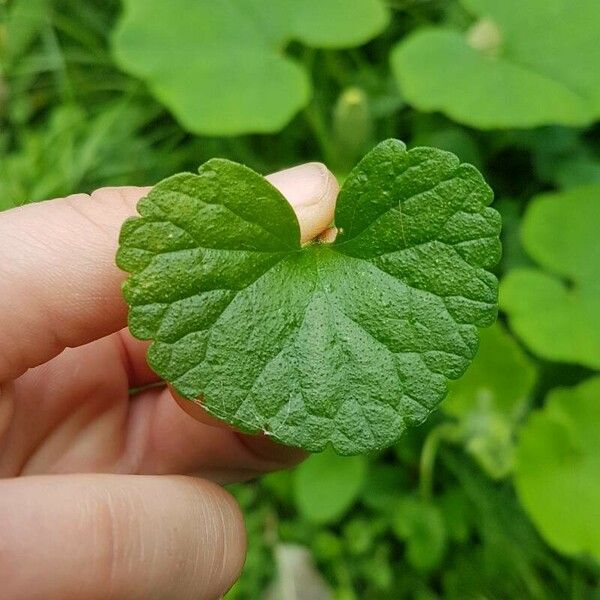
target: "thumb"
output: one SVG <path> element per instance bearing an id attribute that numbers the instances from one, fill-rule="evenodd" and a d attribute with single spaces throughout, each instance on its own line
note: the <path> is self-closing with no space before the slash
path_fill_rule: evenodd
<path id="1" fill-rule="evenodd" d="M 244 527 L 239 508 L 231 496 L 214 484 L 194 478 L 82 474 L 74 475 L 24 477 L 0 482 L 0 578 L 3 600 L 93 600 L 97 599 L 148 600 L 177 599 L 213 600 L 222 596 L 239 575 L 244 559 L 246 541 Z"/>
<path id="2" fill-rule="evenodd" d="M 316 237 L 327 229 L 333 221 L 336 201 L 339 190 L 338 182 L 330 171 L 322 163 L 310 162 L 269 175 L 265 178 L 281 192 L 293 208 L 300 226 L 301 236 L 301 242 L 304 243 Z"/>

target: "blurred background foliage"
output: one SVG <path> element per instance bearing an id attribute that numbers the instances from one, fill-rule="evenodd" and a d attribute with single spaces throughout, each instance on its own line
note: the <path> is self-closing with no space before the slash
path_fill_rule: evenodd
<path id="1" fill-rule="evenodd" d="M 500 323 L 482 333 L 480 352 L 462 380 L 451 384 L 449 396 L 438 413 L 393 448 L 376 455 L 342 458 L 328 452 L 311 457 L 297 469 L 231 488 L 246 514 L 250 550 L 244 573 L 227 598 L 278 600 L 600 598 L 600 243 L 600 43 L 600 3 L 596 0 L 174 0 L 0 0 L 0 209 L 108 185 L 149 184 L 177 171 L 194 169 L 207 158 L 223 155 L 265 173 L 308 160 L 324 160 L 342 180 L 360 155 L 378 140 L 396 136 L 411 145 L 431 145 L 449 150 L 481 169 L 492 185 L 504 220 Z"/>

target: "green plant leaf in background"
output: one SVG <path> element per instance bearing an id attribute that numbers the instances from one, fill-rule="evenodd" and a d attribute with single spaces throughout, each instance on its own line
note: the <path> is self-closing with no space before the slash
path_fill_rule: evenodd
<path id="1" fill-rule="evenodd" d="M 514 454 L 513 434 L 518 420 L 524 413 L 535 382 L 535 369 L 525 354 L 509 334 L 498 323 L 481 332 L 480 348 L 476 357 L 461 379 L 450 383 L 448 397 L 441 405 L 443 410 L 458 419 L 466 448 L 490 476 L 497 478 L 506 476 L 512 469 Z"/>
<path id="2" fill-rule="evenodd" d="M 10 71 L 14 63 L 27 48 L 38 33 L 48 21 L 49 7 L 49 0 L 14 0 L 10 3 L 5 24 L 6 30 L 5 35 L 7 39 L 0 39 L 0 64 L 4 72 Z"/>
<path id="3" fill-rule="evenodd" d="M 91 114 L 78 106 L 65 103 L 50 113 L 48 120 L 35 129 L 30 130 L 20 141 L 22 146 L 0 161 L 0 211 L 30 202 L 67 195 L 74 190 L 96 189 L 108 180 L 115 185 L 124 184 L 144 183 L 151 178 L 168 172 L 169 160 L 144 144 L 139 132 L 147 123 L 148 117 L 134 102 L 117 102 L 112 105 L 107 103 L 104 112 L 97 115 Z"/>
<path id="4" fill-rule="evenodd" d="M 392 51 L 391 63 L 402 92 L 410 104 L 424 111 L 441 111 L 457 121 L 484 129 L 506 127 L 531 127 L 547 124 L 586 125 L 600 115 L 600 46 L 597 42 L 598 24 L 600 20 L 600 3 L 596 0 L 461 0 L 464 7 L 481 19 L 467 34 L 441 27 L 421 29 L 411 34 Z"/>
<path id="5" fill-rule="evenodd" d="M 472 507 L 469 506 L 467 498 L 464 491 L 458 486 L 447 489 L 442 496 L 438 499 L 438 503 L 444 522 L 446 532 L 449 539 L 462 543 L 468 540 L 470 532 L 473 526 L 474 517 Z"/>
<path id="6" fill-rule="evenodd" d="M 520 228 L 524 203 L 518 199 L 505 197 L 497 200 L 495 206 L 502 218 L 503 227 L 501 236 L 502 244 L 502 251 L 501 268 L 504 273 L 518 267 L 528 267 L 534 264 L 523 247 L 520 233 Z"/>
<path id="7" fill-rule="evenodd" d="M 600 227 L 600 186 L 593 185 L 556 193 L 543 194 L 531 199 L 521 227 L 522 242 L 529 255 L 544 269 L 518 268 L 509 272 L 502 282 L 500 294 L 501 308 L 506 311 L 512 330 L 517 333 L 529 348 L 538 355 L 549 360 L 581 364 L 596 369 L 600 369 L 600 245 L 597 240 Z"/>
<path id="8" fill-rule="evenodd" d="M 454 153 L 463 161 L 472 164 L 478 168 L 481 168 L 481 153 L 472 135 L 465 129 L 461 127 L 447 124 L 442 125 L 435 120 L 431 123 L 428 123 L 430 115 L 424 115 L 422 127 L 418 127 L 419 122 L 415 125 L 416 131 L 415 135 L 412 140 L 412 144 L 416 146 L 433 146 Z"/>
<path id="9" fill-rule="evenodd" d="M 137 206 L 141 217 L 128 220 L 123 226 L 117 263 L 131 274 L 123 288 L 130 307 L 129 327 L 135 337 L 154 340 L 148 352 L 149 364 L 183 396 L 201 403 L 212 414 L 248 432 L 263 431 L 284 443 L 319 452 L 330 444 L 341 454 L 356 454 L 392 445 L 409 425 L 422 422 L 445 396 L 447 379 L 457 379 L 466 368 L 478 348 L 477 326 L 489 326 L 496 318 L 497 280 L 488 270 L 500 257 L 500 215 L 488 206 L 493 194 L 477 170 L 449 153 L 427 147 L 409 150 L 398 140 L 387 140 L 368 153 L 349 175 L 338 197 L 335 218 L 339 233 L 334 243 L 300 245 L 299 225 L 289 204 L 264 178 L 246 167 L 217 158 L 202 165 L 198 175 L 183 173 L 160 182 Z"/>
<path id="10" fill-rule="evenodd" d="M 295 470 L 293 484 L 295 504 L 299 513 L 305 518 L 311 522 L 323 524 L 337 521 L 348 511 L 357 499 L 364 484 L 367 471 L 367 465 L 365 457 L 361 456 L 345 457 L 340 456 L 329 450 L 310 457 Z"/>
<path id="11" fill-rule="evenodd" d="M 463 418 L 475 412 L 491 410 L 502 414 L 512 420 L 518 419 L 523 413 L 527 405 L 535 380 L 535 369 L 530 360 L 499 322 L 480 332 L 480 346 L 477 355 L 461 379 L 450 383 L 448 396 L 441 406 L 445 412 L 458 418 Z"/>
<path id="12" fill-rule="evenodd" d="M 401 499 L 397 505 L 393 523 L 393 530 L 397 537 L 406 542 L 406 556 L 410 564 L 415 568 L 422 571 L 429 571 L 437 567 L 445 552 L 447 543 L 444 521 L 441 513 L 438 507 L 428 502 L 424 502 L 408 496 Z"/>
<path id="13" fill-rule="evenodd" d="M 361 497 L 363 504 L 374 510 L 385 513 L 392 509 L 398 495 L 401 491 L 409 488 L 409 474 L 395 464 L 372 464 L 369 469 L 366 485 L 364 487 Z"/>
<path id="14" fill-rule="evenodd" d="M 600 376 L 586 380 L 575 388 L 557 388 L 548 395 L 544 408 L 532 414 L 521 433 L 517 454 L 515 474 L 515 483 L 520 500 L 544 538 L 558 550 L 567 554 L 588 554 L 600 561 L 600 446 L 598 433 L 600 429 Z"/>
<path id="15" fill-rule="evenodd" d="M 546 127 L 530 131 L 526 141 L 534 155 L 534 165 L 538 176 L 541 180 L 552 183 L 560 188 L 565 189 L 591 184 L 600 184 L 600 154 L 597 148 L 582 136 L 579 130 L 562 127 Z"/>
<path id="16" fill-rule="evenodd" d="M 311 86 L 306 72 L 298 63 L 285 55 L 284 48 L 293 39 L 312 47 L 325 48 L 353 47 L 362 44 L 380 32 L 387 25 L 388 15 L 380 0 L 292 0 L 173 0 L 124 0 L 124 12 L 113 38 L 114 56 L 124 69 L 147 82 L 153 94 L 171 110 L 185 128 L 192 132 L 213 135 L 232 135 L 251 132 L 272 132 L 280 129 L 309 101 Z"/>

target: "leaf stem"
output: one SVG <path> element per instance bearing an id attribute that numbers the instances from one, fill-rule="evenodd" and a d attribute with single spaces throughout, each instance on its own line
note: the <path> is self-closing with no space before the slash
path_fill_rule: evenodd
<path id="1" fill-rule="evenodd" d="M 442 442 L 456 443 L 460 440 L 461 434 L 460 426 L 456 423 L 447 421 L 436 426 L 429 432 L 423 445 L 420 458 L 419 473 L 419 493 L 422 500 L 427 502 L 432 499 L 433 491 L 433 479 L 435 463 L 438 451 Z"/>

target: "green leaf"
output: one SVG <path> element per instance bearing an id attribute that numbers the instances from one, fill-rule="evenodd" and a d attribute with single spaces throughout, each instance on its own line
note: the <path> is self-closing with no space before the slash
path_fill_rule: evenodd
<path id="1" fill-rule="evenodd" d="M 372 519 L 367 519 L 363 517 L 357 517 L 346 523 L 343 528 L 343 532 L 346 550 L 349 554 L 357 556 L 363 556 L 371 553 L 377 533 L 376 529 L 373 525 Z"/>
<path id="2" fill-rule="evenodd" d="M 192 132 L 213 135 L 233 135 L 251 132 L 273 132 L 279 130 L 308 102 L 311 92 L 307 73 L 297 62 L 284 54 L 283 49 L 293 39 L 317 48 L 335 48 L 356 46 L 364 43 L 381 31 L 387 24 L 387 12 L 379 0 L 355 0 L 350 4 L 344 0 L 174 0 L 124 0 L 124 12 L 113 37 L 114 54 L 119 64 L 130 73 L 146 81 L 154 95 L 170 109 L 185 128 Z"/>
<path id="3" fill-rule="evenodd" d="M 600 19 L 600 4 L 595 0 L 502 0 L 461 0 L 465 8 L 482 19 L 466 34 L 443 28 L 422 29 L 411 34 L 393 50 L 391 58 L 393 70 L 403 93 L 409 103 L 423 111 L 441 111 L 458 121 L 484 129 L 506 127 L 532 127 L 546 124 L 585 125 L 600 117 L 600 46 L 597 42 L 597 30 Z"/>
<path id="4" fill-rule="evenodd" d="M 309 521 L 324 524 L 338 521 L 352 506 L 357 499 L 365 480 L 366 472 L 366 459 L 362 456 L 340 457 L 331 450 L 312 456 L 299 466 L 294 473 L 294 494 L 296 506 L 300 514 Z"/>
<path id="5" fill-rule="evenodd" d="M 288 470 L 281 470 L 265 475 L 261 480 L 261 484 L 265 489 L 273 500 L 277 500 L 286 505 L 290 505 L 292 502 L 292 472 Z"/>
<path id="6" fill-rule="evenodd" d="M 394 578 L 397 571 L 397 566 L 396 557 L 392 555 L 392 545 L 387 535 L 387 538 L 371 550 L 367 556 L 361 557 L 359 564 L 359 572 L 369 584 L 370 589 L 374 589 L 376 594 L 370 596 L 377 598 L 385 597 L 389 598 L 391 593 L 398 592 L 394 585 Z"/>
<path id="7" fill-rule="evenodd" d="M 0 41 L 0 63 L 5 73 L 9 73 L 17 61 L 49 22 L 49 8 L 47 0 L 13 0 L 8 7 L 4 33 L 7 39 L 4 44 L 4 39 Z"/>
<path id="8" fill-rule="evenodd" d="M 516 488 L 522 504 L 545 539 L 558 550 L 567 554 L 587 553 L 600 561 L 600 446 L 598 442 L 598 432 L 600 428 L 600 377 L 594 377 L 573 388 L 554 389 L 548 396 L 544 408 L 532 414 L 522 431 L 518 448 L 515 475 Z"/>
<path id="9" fill-rule="evenodd" d="M 588 184 L 600 184 L 600 160 L 593 156 L 582 151 L 581 153 L 563 161 L 557 168 L 554 179 L 559 186 L 566 189 L 580 186 Z"/>
<path id="10" fill-rule="evenodd" d="M 470 163 L 477 167 L 481 166 L 481 153 L 473 137 L 463 128 L 457 126 L 447 125 L 442 125 L 435 123 L 430 129 L 424 128 L 416 133 L 412 140 L 412 144 L 419 146 L 431 146 L 452 152 L 458 156 L 462 161 Z"/>
<path id="11" fill-rule="evenodd" d="M 367 482 L 362 492 L 361 499 L 366 506 L 375 511 L 384 512 L 388 512 L 393 506 L 398 496 L 404 490 L 408 489 L 409 485 L 409 477 L 407 472 L 396 463 L 392 464 L 377 464 L 370 466 L 367 478 Z"/>
<path id="12" fill-rule="evenodd" d="M 510 272 L 502 282 L 500 300 L 502 308 L 507 312 L 511 327 L 534 353 L 549 360 L 581 364 L 596 369 L 600 368 L 600 247 L 597 242 L 600 225 L 600 185 L 572 189 L 559 193 L 543 194 L 534 198 L 529 204 L 521 230 L 523 244 L 527 252 L 544 270 L 532 268 L 518 268 Z"/>
<path id="13" fill-rule="evenodd" d="M 394 532 L 399 539 L 406 541 L 406 556 L 410 564 L 418 570 L 429 571 L 436 568 L 442 559 L 446 549 L 447 541 L 446 530 L 441 512 L 435 505 L 423 502 L 407 496 L 398 503 L 393 523 Z"/>
<path id="14" fill-rule="evenodd" d="M 123 227 L 117 260 L 120 267 L 131 274 L 123 289 L 130 307 L 129 326 L 135 337 L 154 340 L 147 355 L 150 365 L 184 397 L 201 402 L 210 413 L 248 432 L 264 431 L 278 441 L 318 452 L 330 444 L 341 454 L 354 454 L 385 447 L 397 440 L 407 426 L 422 422 L 445 396 L 447 379 L 459 378 L 475 354 L 478 342 L 477 327 L 490 325 L 496 317 L 497 281 L 486 269 L 498 261 L 500 218 L 489 206 L 493 194 L 476 169 L 446 152 L 430 148 L 406 149 L 403 143 L 390 139 L 373 149 L 348 176 L 338 198 L 335 219 L 340 232 L 333 244 L 300 245 L 298 224 L 289 203 L 263 178 L 246 167 L 221 159 L 213 159 L 199 168 L 199 175 L 183 173 L 162 181 L 137 205 L 141 217 L 128 220 Z"/>
<path id="15" fill-rule="evenodd" d="M 520 235 L 520 228 L 522 219 L 523 205 L 522 201 L 512 198 L 501 198 L 495 202 L 495 206 L 502 218 L 503 225 L 501 238 L 502 244 L 502 250 L 501 271 L 506 272 L 517 267 L 530 266 L 534 263 L 529 257 L 523 247 Z"/>
<path id="16" fill-rule="evenodd" d="M 532 153 L 536 176 L 543 181 L 564 189 L 586 185 L 600 183 L 600 154 L 594 146 L 579 130 L 557 126 L 534 129 L 521 137 Z"/>
<path id="17" fill-rule="evenodd" d="M 442 405 L 443 411 L 460 419 L 467 419 L 475 413 L 492 411 L 501 414 L 514 421 L 520 417 L 527 405 L 535 380 L 535 369 L 530 360 L 514 340 L 499 323 L 498 323 L 480 333 L 480 347 L 477 355 L 461 379 L 450 383 L 448 396 Z"/>
<path id="18" fill-rule="evenodd" d="M 464 544 L 468 540 L 472 527 L 473 519 L 473 509 L 469 504 L 468 499 L 464 491 L 458 486 L 448 488 L 439 499 L 439 505 L 448 539 Z"/>
<path id="19" fill-rule="evenodd" d="M 322 529 L 313 536 L 311 547 L 312 552 L 317 561 L 322 562 L 332 562 L 340 558 L 343 553 L 343 547 L 342 542 L 339 537 L 327 529 Z"/>
<path id="20" fill-rule="evenodd" d="M 527 405 L 535 380 L 535 369 L 525 354 L 514 340 L 498 323 L 481 333 L 480 347 L 477 355 L 463 377 L 459 380 L 450 384 L 448 397 L 442 404 L 443 410 L 459 420 L 464 444 L 467 450 L 491 477 L 500 478 L 508 475 L 512 468 L 514 455 L 514 430 Z"/>

